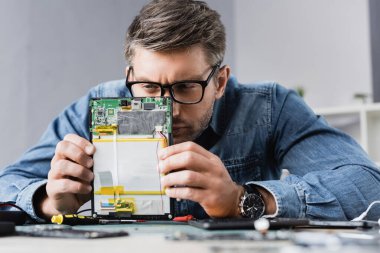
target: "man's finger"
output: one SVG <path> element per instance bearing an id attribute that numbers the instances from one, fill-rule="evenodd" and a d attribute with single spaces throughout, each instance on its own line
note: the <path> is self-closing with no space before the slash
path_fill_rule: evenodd
<path id="1" fill-rule="evenodd" d="M 200 202 L 202 199 L 202 197 L 205 197 L 205 192 L 206 190 L 198 188 L 182 187 L 174 187 L 170 188 L 166 188 L 165 191 L 166 195 L 167 195 L 172 198 L 179 199 L 185 199 L 190 200 L 196 202 Z"/>
<path id="2" fill-rule="evenodd" d="M 199 145 L 193 142 L 187 141 L 189 142 L 186 142 L 170 146 L 160 150 L 158 154 L 159 159 L 166 159 L 166 158 L 175 154 L 181 153 L 183 152 L 190 151 L 198 153 L 203 156 L 207 158 L 212 158 L 213 156 L 214 155 Z"/>
<path id="3" fill-rule="evenodd" d="M 55 179 L 59 179 L 65 177 L 72 177 L 80 179 L 80 181 L 90 182 L 92 181 L 94 176 L 92 172 L 86 167 L 80 165 L 71 161 L 63 159 L 59 159 L 61 160 L 57 160 L 54 162 L 54 166 L 49 172 L 49 178 Z"/>
<path id="4" fill-rule="evenodd" d="M 86 139 L 75 134 L 67 134 L 64 138 L 64 140 L 74 143 L 75 145 L 79 147 L 86 152 L 87 155 L 93 155 L 95 151 L 95 146 L 90 142 Z"/>
<path id="5" fill-rule="evenodd" d="M 188 170 L 181 170 L 183 171 L 178 171 L 174 172 L 162 177 L 161 179 L 161 183 L 162 187 L 167 188 L 169 188 L 177 185 L 181 185 L 189 187 L 202 188 L 207 188 L 207 185 L 210 180 L 209 180 L 204 176 L 200 173 Z"/>
<path id="6" fill-rule="evenodd" d="M 60 179 L 53 182 L 52 181 L 51 187 L 49 190 L 49 192 L 56 195 L 56 196 L 70 193 L 73 194 L 87 194 L 91 192 L 92 188 L 90 184 L 85 183 L 76 181 L 69 179 Z"/>
<path id="7" fill-rule="evenodd" d="M 53 160 L 54 163 L 58 160 L 63 159 L 68 159 L 88 168 L 91 168 L 93 165 L 93 159 L 89 155 L 84 152 L 84 150 L 72 142 L 65 140 L 63 140 L 58 143 L 56 147 L 56 151 L 55 156 L 56 156 Z"/>
<path id="8" fill-rule="evenodd" d="M 210 162 L 208 158 L 206 158 L 198 153 L 191 151 L 185 151 L 181 153 L 177 153 L 170 156 L 163 160 L 159 160 L 159 164 L 158 165 L 161 173 L 166 174 L 173 171 L 183 170 L 184 169 L 196 171 L 201 171 L 205 172 L 207 169 L 211 169 L 212 168 L 208 168 L 207 164 Z"/>

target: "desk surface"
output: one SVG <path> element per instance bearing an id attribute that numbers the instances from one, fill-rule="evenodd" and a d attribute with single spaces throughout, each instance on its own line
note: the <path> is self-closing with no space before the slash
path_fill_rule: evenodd
<path id="1" fill-rule="evenodd" d="M 354 230 L 344 231 L 334 231 L 316 230 L 291 232 L 287 231 L 270 231 L 265 240 L 242 240 L 236 239 L 236 235 L 244 235 L 250 237 L 261 235 L 255 231 L 243 230 L 207 231 L 183 224 L 138 223 L 140 224 L 109 225 L 77 226 L 73 229 L 99 230 L 116 231 L 121 230 L 129 232 L 130 236 L 99 239 L 71 239 L 31 237 L 20 236 L 0 237 L 0 252 L 6 252 L 71 253 L 77 252 L 86 253 L 87 250 L 92 253 L 147 252 L 162 253 L 174 252 L 183 253 L 208 252 L 215 253 L 264 252 L 268 253 L 277 252 L 305 252 L 305 248 L 294 244 L 291 240 L 268 240 L 276 233 L 283 233 L 281 236 L 300 239 L 318 245 L 307 249 L 308 252 L 330 252 L 356 252 L 367 253 L 378 252 L 380 247 L 379 230 L 366 232 Z M 336 241 L 336 234 L 344 235 L 348 237 L 356 238 L 356 243 L 348 245 L 342 245 Z M 188 236 L 192 237 L 207 239 L 205 240 L 187 240 Z M 17 227 L 18 231 L 26 228 L 24 227 Z M 174 240 L 167 238 L 178 238 L 184 240 Z M 368 240 L 371 238 L 377 238 L 374 240 Z"/>

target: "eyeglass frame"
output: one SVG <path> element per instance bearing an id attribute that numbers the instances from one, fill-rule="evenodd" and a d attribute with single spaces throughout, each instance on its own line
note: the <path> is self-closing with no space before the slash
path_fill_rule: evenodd
<path id="1" fill-rule="evenodd" d="M 129 66 L 129 67 L 126 78 L 125 84 L 128 89 L 133 96 L 132 87 L 135 84 L 143 83 L 148 84 L 152 84 L 157 85 L 160 87 L 161 91 L 161 96 L 164 96 L 166 88 L 167 89 L 169 89 L 169 92 L 172 99 L 176 102 L 180 104 L 196 104 L 201 102 L 204 96 L 204 93 L 205 89 L 209 83 L 216 72 L 219 68 L 221 64 L 222 63 L 216 63 L 212 68 L 212 70 L 208 77 L 204 80 L 183 80 L 169 84 L 162 84 L 157 82 L 147 81 L 131 81 L 133 82 L 128 81 L 131 70 L 133 70 L 133 66 Z M 176 99 L 172 88 L 175 85 L 180 84 L 182 83 L 196 83 L 201 85 L 202 87 L 202 95 L 200 99 L 196 102 L 183 102 Z"/>

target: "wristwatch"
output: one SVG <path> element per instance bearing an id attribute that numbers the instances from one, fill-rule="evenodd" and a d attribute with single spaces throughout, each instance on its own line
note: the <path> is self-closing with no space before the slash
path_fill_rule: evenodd
<path id="1" fill-rule="evenodd" d="M 248 184 L 244 184 L 246 185 L 243 185 L 244 189 L 244 194 L 240 197 L 240 201 L 239 208 L 241 216 L 245 218 L 248 218 L 257 219 L 264 215 L 265 209 L 265 204 L 263 200 L 263 198 L 259 191 L 252 185 Z"/>

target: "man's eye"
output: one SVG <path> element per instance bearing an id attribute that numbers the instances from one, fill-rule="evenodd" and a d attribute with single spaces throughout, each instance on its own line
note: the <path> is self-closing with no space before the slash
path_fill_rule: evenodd
<path id="1" fill-rule="evenodd" d="M 149 90 L 153 90 L 160 89 L 158 85 L 152 84 L 142 84 L 142 87 L 145 89 Z"/>
<path id="2" fill-rule="evenodd" d="M 200 84 L 192 83 L 179 83 L 175 85 L 175 88 L 178 89 L 183 89 L 181 90 L 190 89 L 197 88 L 199 85 Z"/>

